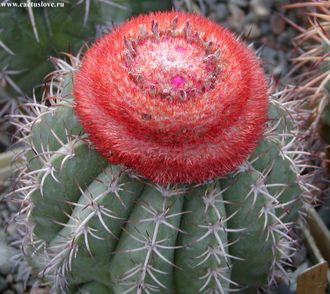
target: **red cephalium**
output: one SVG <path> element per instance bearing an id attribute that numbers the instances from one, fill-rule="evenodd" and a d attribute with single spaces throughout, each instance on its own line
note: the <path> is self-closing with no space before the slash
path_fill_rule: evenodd
<path id="1" fill-rule="evenodd" d="M 75 110 L 85 130 L 98 151 L 112 163 L 119 163 L 131 168 L 141 175 L 159 183 L 197 183 L 223 175 L 240 165 L 254 149 L 262 134 L 267 116 L 267 88 L 264 74 L 260 67 L 260 63 L 253 52 L 227 30 L 207 19 L 197 15 L 179 12 L 161 12 L 136 17 L 118 27 L 112 32 L 99 39 L 88 51 L 83 59 L 81 67 L 75 76 L 73 93 L 76 100 Z"/>

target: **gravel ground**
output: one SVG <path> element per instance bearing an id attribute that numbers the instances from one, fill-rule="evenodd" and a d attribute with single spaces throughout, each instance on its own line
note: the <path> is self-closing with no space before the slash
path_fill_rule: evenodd
<path id="1" fill-rule="evenodd" d="M 176 7 L 182 9 L 190 11 L 196 11 L 212 19 L 233 31 L 248 43 L 253 43 L 254 48 L 260 52 L 260 56 L 264 61 L 264 67 L 269 76 L 278 77 L 285 76 L 288 72 L 290 68 L 290 57 L 292 50 L 292 40 L 298 32 L 285 22 L 285 17 L 293 21 L 301 24 L 303 20 L 294 10 L 284 10 L 283 5 L 287 4 L 291 1 L 275 0 L 206 0 L 202 1 L 198 0 L 193 1 L 181 0 L 175 0 Z"/>
<path id="2" fill-rule="evenodd" d="M 288 18 L 293 21 L 301 24 L 304 20 L 298 15 L 296 11 L 286 11 L 281 7 L 289 1 L 271 0 L 232 0 L 228 1 L 216 0 L 174 0 L 175 8 L 191 11 L 196 11 L 205 15 L 235 32 L 248 42 L 253 44 L 264 61 L 264 67 L 269 76 L 276 79 L 286 76 L 290 69 L 290 59 L 293 49 L 291 42 L 297 33 L 291 26 L 287 24 L 283 16 Z M 43 289 L 36 287 L 32 290 L 24 290 L 24 283 L 23 278 L 18 274 L 17 267 L 10 257 L 19 253 L 19 248 L 14 245 L 10 246 L 7 244 L 15 244 L 19 237 L 15 223 L 9 221 L 14 217 L 18 207 L 3 200 L 0 204 L 0 237 L 0 293 L 6 294 L 25 293 L 41 294 L 47 292 Z M 302 246 L 295 257 L 294 262 L 297 269 L 292 268 L 292 279 L 290 286 L 288 281 L 282 281 L 275 293 L 283 293 L 287 294 L 294 293 L 295 284 L 291 283 L 295 280 L 297 273 L 308 267 L 309 262 L 306 258 L 306 249 Z M 30 289 L 33 281 L 29 280 L 28 284 Z M 0 191 L 4 195 L 5 191 Z M 286 81 L 282 78 L 281 81 Z"/>
<path id="3" fill-rule="evenodd" d="M 12 221 L 13 218 L 17 211 L 17 207 L 10 203 L 5 203 L 3 200 L 0 204 L 0 272 L 0 293 L 7 294 L 24 293 L 24 279 L 20 278 L 18 274 L 18 266 L 13 258 L 15 256 L 19 253 L 19 246 L 16 245 L 16 243 L 20 238 L 18 232 L 16 223 Z"/>

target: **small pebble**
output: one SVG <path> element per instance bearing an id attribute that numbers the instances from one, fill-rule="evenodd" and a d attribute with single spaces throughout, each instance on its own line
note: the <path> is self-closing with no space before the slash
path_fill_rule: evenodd
<path id="1" fill-rule="evenodd" d="M 12 222 L 13 223 L 11 223 L 7 226 L 6 231 L 9 235 L 14 236 L 16 233 L 17 235 L 17 224 Z"/>
<path id="2" fill-rule="evenodd" d="M 16 282 L 13 286 L 13 287 L 16 291 L 18 293 L 23 293 L 24 289 L 24 284 L 21 282 Z"/>
<path id="3" fill-rule="evenodd" d="M 264 47 L 262 51 L 262 56 L 263 58 L 268 60 L 270 61 L 274 61 L 276 57 L 277 53 L 278 52 L 274 49 L 269 47 Z"/>
<path id="4" fill-rule="evenodd" d="M 219 0 L 205 0 L 206 4 L 209 4 L 207 5 L 211 6 L 215 5 L 218 1 Z"/>
<path id="5" fill-rule="evenodd" d="M 4 279 L 1 275 L 0 278 L 0 293 L 6 289 L 7 289 L 8 285 L 8 283 L 5 278 Z"/>
<path id="6" fill-rule="evenodd" d="M 17 294 L 12 290 L 7 290 L 2 293 L 4 294 Z"/>
<path id="7" fill-rule="evenodd" d="M 270 27 L 268 22 L 264 21 L 260 23 L 259 24 L 260 30 L 262 35 L 268 34 L 270 31 Z"/>
<path id="8" fill-rule="evenodd" d="M 278 41 L 282 43 L 283 45 L 288 46 L 292 40 L 293 37 L 289 32 L 285 31 L 281 33 L 278 37 Z"/>
<path id="9" fill-rule="evenodd" d="M 9 202 L 6 203 L 8 208 L 9 208 L 9 211 L 15 213 L 19 210 L 19 209 L 18 205 L 9 201 Z"/>
<path id="10" fill-rule="evenodd" d="M 277 14 L 272 14 L 270 17 L 270 24 L 271 30 L 275 35 L 279 35 L 280 34 L 285 30 L 286 24 L 284 19 Z"/>
<path id="11" fill-rule="evenodd" d="M 286 55 L 283 51 L 279 50 L 278 50 L 277 54 L 279 58 L 278 66 L 275 68 L 274 69 L 274 75 L 285 75 L 287 73 L 288 67 L 288 61 Z"/>
<path id="12" fill-rule="evenodd" d="M 49 293 L 48 289 L 42 288 L 33 288 L 31 289 L 29 294 L 47 294 Z"/>
<path id="13" fill-rule="evenodd" d="M 216 20 L 220 21 L 224 19 L 228 16 L 229 12 L 227 7 L 228 6 L 222 3 L 215 5 L 215 16 Z"/>
<path id="14" fill-rule="evenodd" d="M 292 262 L 293 266 L 297 268 L 299 266 L 306 260 L 306 257 L 307 251 L 305 246 L 300 246 L 296 251 L 292 258 Z"/>
<path id="15" fill-rule="evenodd" d="M 290 289 L 290 286 L 282 282 L 281 281 L 278 285 L 277 289 L 276 294 L 293 294 L 296 292 L 291 290 L 293 289 Z"/>
<path id="16" fill-rule="evenodd" d="M 241 7 L 247 7 L 248 5 L 248 1 L 246 0 L 230 0 L 230 3 L 233 4 L 234 4 Z"/>
<path id="17" fill-rule="evenodd" d="M 9 213 L 7 209 L 8 208 L 4 208 L 1 212 L 1 217 L 6 220 L 10 219 L 9 218 Z"/>
<path id="18" fill-rule="evenodd" d="M 265 18 L 269 16 L 270 14 L 270 9 L 269 5 L 266 5 L 268 1 L 260 0 L 251 0 L 250 3 L 250 5 L 252 9 L 256 15 L 257 16 L 261 18 Z"/>
<path id="19" fill-rule="evenodd" d="M 14 278 L 12 274 L 8 274 L 10 275 L 7 275 L 6 280 L 8 283 L 12 283 L 14 280 Z"/>
<path id="20" fill-rule="evenodd" d="M 13 262 L 11 261 L 11 257 L 16 254 L 16 250 L 12 247 L 9 246 L 6 242 L 7 237 L 4 232 L 0 230 L 0 273 L 5 276 L 11 272 L 13 268 Z"/>
<path id="21" fill-rule="evenodd" d="M 231 27 L 238 31 L 240 31 L 243 29 L 244 23 L 245 14 L 243 10 L 236 5 L 232 4 L 229 4 L 228 7 L 231 14 L 231 15 L 228 19 L 228 21 Z"/>

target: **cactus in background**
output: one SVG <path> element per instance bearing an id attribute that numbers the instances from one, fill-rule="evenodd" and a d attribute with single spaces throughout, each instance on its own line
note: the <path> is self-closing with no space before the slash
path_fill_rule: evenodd
<path id="1" fill-rule="evenodd" d="M 1 84 L 2 91 L 1 100 L 5 101 L 6 95 L 10 102 L 11 97 L 24 96 L 25 94 L 32 95 L 32 88 L 41 82 L 42 78 L 51 70 L 52 66 L 48 59 L 51 56 L 58 55 L 59 53 L 69 51 L 77 53 L 78 49 L 83 45 L 84 40 L 95 37 L 97 26 L 106 25 L 108 21 L 113 21 L 123 20 L 130 15 L 127 6 L 115 7 L 111 5 L 112 1 L 109 1 L 110 5 L 105 4 L 100 1 L 94 1 L 88 6 L 84 6 L 91 1 L 78 2 L 72 1 L 68 3 L 58 3 L 63 5 L 63 7 L 29 7 L 24 8 L 2 7 L 0 11 L 1 22 L 0 29 L 0 48 Z M 21 1 L 22 4 L 27 3 L 26 1 Z"/>
<path id="2" fill-rule="evenodd" d="M 328 1 L 318 1 L 317 3 L 313 2 L 305 2 L 287 5 L 287 8 L 299 9 L 304 8 L 306 13 L 310 18 L 310 27 L 307 29 L 301 27 L 297 27 L 301 33 L 295 40 L 296 46 L 300 48 L 299 55 L 293 60 L 296 64 L 295 68 L 295 72 L 302 70 L 302 74 L 298 74 L 298 83 L 300 84 L 296 91 L 298 95 L 300 95 L 305 98 L 303 107 L 309 110 L 308 123 L 309 132 L 313 143 L 315 142 L 314 137 L 318 132 L 326 143 L 330 145 L 330 62 L 330 5 Z M 327 158 L 330 159 L 330 150 L 328 147 L 327 152 Z"/>
<path id="3" fill-rule="evenodd" d="M 142 1 L 120 0 L 95 1 L 86 0 L 82 1 L 71 1 L 52 3 L 63 6 L 57 7 L 28 7 L 22 8 L 2 7 L 0 11 L 1 22 L 0 29 L 0 46 L 1 86 L 9 95 L 22 95 L 27 92 L 31 96 L 31 91 L 51 69 L 51 64 L 46 60 L 51 56 L 57 55 L 61 52 L 69 52 L 76 54 L 79 48 L 84 44 L 83 42 L 110 30 L 113 24 L 119 23 L 134 14 L 150 10 L 171 9 L 171 1 L 163 1 L 159 4 L 146 3 Z M 20 1 L 26 4 L 30 1 Z M 45 1 L 44 3 L 51 5 Z"/>
<path id="4" fill-rule="evenodd" d="M 57 56 L 62 52 L 69 52 L 75 55 L 84 43 L 111 30 L 113 26 L 121 22 L 132 15 L 151 10 L 162 10 L 171 9 L 173 3 L 169 0 L 158 1 L 130 0 L 113 0 L 49 1 L 42 1 L 47 5 L 59 5 L 59 7 L 36 7 L 41 3 L 21 0 L 22 1 L 6 1 L 0 8 L 0 123 L 0 132 L 13 132 L 4 116 L 15 113 L 17 107 L 25 100 L 24 95 L 33 96 L 32 88 L 41 83 L 44 76 L 51 71 L 53 65 L 49 61 L 50 56 Z M 9 139 L 5 134 L 1 134 L 0 141 L 5 146 L 9 146 Z M 17 5 L 26 3 L 26 7 L 15 7 L 9 5 Z M 39 97 L 41 91 L 36 90 Z M 28 4 L 35 5 L 28 8 Z M 50 59 L 54 63 L 54 58 Z"/>
<path id="5" fill-rule="evenodd" d="M 58 69 L 52 75 L 42 105 L 35 102 L 28 105 L 35 115 L 21 118 L 23 138 L 28 147 L 23 155 L 27 163 L 22 166 L 17 187 L 22 205 L 21 222 L 25 226 L 24 253 L 40 279 L 49 284 L 56 293 L 222 293 L 238 290 L 242 293 L 255 293 L 259 287 L 273 284 L 278 274 L 285 275 L 284 265 L 288 263 L 293 250 L 292 227 L 311 187 L 308 183 L 309 174 L 305 170 L 302 148 L 296 118 L 301 117 L 288 89 L 268 97 L 266 82 L 259 61 L 252 51 L 225 29 L 202 17 L 185 13 L 170 12 L 145 15 L 134 18 L 99 40 L 86 54 L 81 64 L 77 58 L 71 56 L 71 64 L 56 59 Z"/>

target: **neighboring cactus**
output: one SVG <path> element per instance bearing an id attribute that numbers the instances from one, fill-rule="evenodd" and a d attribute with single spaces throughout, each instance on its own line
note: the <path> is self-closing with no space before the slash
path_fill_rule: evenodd
<path id="1" fill-rule="evenodd" d="M 112 33 L 99 40 L 86 54 L 79 69 L 58 60 L 58 70 L 54 72 L 43 104 L 30 105 L 36 115 L 24 118 L 21 130 L 28 147 L 25 154 L 27 165 L 22 167 L 17 192 L 22 192 L 22 213 L 28 217 L 22 221 L 26 229 L 23 244 L 25 255 L 40 278 L 49 283 L 55 293 L 222 293 L 239 289 L 241 293 L 255 293 L 259 287 L 274 284 L 277 274 L 285 275 L 283 266 L 289 262 L 292 251 L 292 226 L 310 188 L 306 183 L 308 173 L 300 174 L 304 166 L 301 156 L 294 106 L 296 102 L 283 100 L 291 93 L 287 90 L 273 96 L 268 105 L 266 82 L 258 61 L 253 52 L 226 30 L 206 19 L 192 14 L 169 12 L 137 17 L 119 27 Z M 73 64 L 78 64 L 78 60 L 72 57 Z M 96 150 L 105 156 L 111 163 L 101 156 Z"/>
<path id="2" fill-rule="evenodd" d="M 297 80 L 299 84 L 296 90 L 297 94 L 302 96 L 304 99 L 303 107 L 309 110 L 310 114 L 307 118 L 309 133 L 313 143 L 315 142 L 314 137 L 318 132 L 326 143 L 330 145 L 330 52 L 330 5 L 329 1 L 318 1 L 317 3 L 313 2 L 305 2 L 287 5 L 286 8 L 305 9 L 305 14 L 309 16 L 310 24 L 308 29 L 298 27 L 301 34 L 296 37 L 295 41 L 296 45 L 300 50 L 298 51 L 299 55 L 294 60 L 295 64 L 294 73 L 297 73 Z M 330 160 L 330 147 L 327 150 L 327 156 Z"/>
<path id="3" fill-rule="evenodd" d="M 10 127 L 6 119 L 6 115 L 15 113 L 17 106 L 26 100 L 25 96 L 33 96 L 32 89 L 42 83 L 42 78 L 53 68 L 49 56 L 57 56 L 62 52 L 69 52 L 76 55 L 84 42 L 89 41 L 109 31 L 116 25 L 132 15 L 147 11 L 172 9 L 172 0 L 153 1 L 147 0 L 103 0 L 41 1 L 45 5 L 54 5 L 59 7 L 40 7 L 41 3 L 25 0 L 18 1 L 5 1 L 0 7 L 0 130 L 3 134 L 0 138 L 0 144 L 9 145 L 7 133 L 13 133 L 14 129 Z M 41 92 L 39 87 L 35 89 L 39 97 Z M 25 7 L 17 7 L 18 4 L 25 4 Z"/>
<path id="4" fill-rule="evenodd" d="M 0 32 L 0 51 L 1 85 L 2 91 L 6 92 L 8 96 L 14 97 L 27 95 L 32 96 L 32 88 L 41 83 L 43 77 L 49 72 L 52 66 L 48 59 L 50 57 L 69 50 L 76 53 L 83 44 L 86 39 L 95 37 L 97 26 L 106 25 L 106 20 L 121 21 L 130 16 L 128 7 L 122 5 L 115 7 L 95 0 L 89 7 L 80 1 L 62 2 L 57 3 L 63 5 L 55 8 L 45 7 L 28 7 L 24 8 L 12 7 L 0 7 L 0 14 L 1 19 Z M 23 4 L 30 1 L 19 1 Z M 9 6 L 12 1 L 8 1 Z M 115 2 L 109 1 L 110 4 Z"/>
<path id="5" fill-rule="evenodd" d="M 74 1 L 42 2 L 47 5 L 60 5 L 56 7 L 36 7 L 37 3 L 20 0 L 22 4 L 26 3 L 26 7 L 9 7 L 10 4 L 17 5 L 18 1 L 6 1 L 8 6 L 0 7 L 0 67 L 1 73 L 0 78 L 1 86 L 10 96 L 27 94 L 32 95 L 32 88 L 41 82 L 42 78 L 51 70 L 51 64 L 47 59 L 62 52 L 70 51 L 75 54 L 78 50 L 88 39 L 92 39 L 110 29 L 112 25 L 121 22 L 133 14 L 144 12 L 150 10 L 171 9 L 171 1 L 162 1 L 156 5 L 146 1 L 121 0 L 93 1 L 88 0 Z M 29 7 L 28 2 L 35 5 Z"/>

